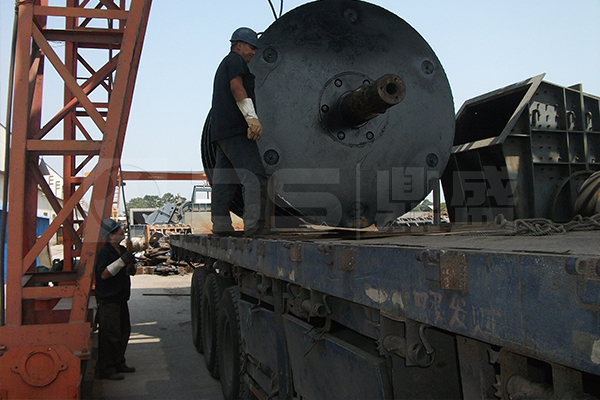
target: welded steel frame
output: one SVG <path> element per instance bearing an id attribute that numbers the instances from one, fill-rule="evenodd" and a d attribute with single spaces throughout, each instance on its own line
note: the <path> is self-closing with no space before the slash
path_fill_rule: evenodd
<path id="1" fill-rule="evenodd" d="M 140 56 L 152 0 L 65 0 L 65 6 L 48 6 L 47 0 L 18 2 L 12 118 L 9 175 L 9 210 L 7 223 L 6 302 L 5 320 L 0 328 L 0 347 L 4 352 L 2 364 L 7 365 L 11 351 L 39 345 L 64 346 L 80 359 L 90 358 L 91 349 L 90 321 L 88 306 L 93 280 L 94 259 L 99 243 L 101 219 L 110 214 Z M 36 259 L 60 228 L 64 234 L 64 271 L 41 274 L 35 272 Z M 62 201 L 54 195 L 38 166 L 41 156 L 62 156 L 64 185 Z M 63 108 L 46 121 L 49 107 L 45 107 L 48 98 L 57 97 L 56 93 L 42 94 L 44 76 L 49 73 L 52 66 L 64 84 Z M 42 236 L 36 238 L 36 221 L 38 186 L 48 199 L 56 215 Z M 3 368 L 0 372 L 0 391 L 7 391 L 7 380 Z M 98 69 L 94 64 L 101 54 L 108 54 L 105 64 Z M 64 298 L 71 308 L 59 311 L 54 308 Z M 89 209 L 83 209 L 82 199 L 91 190 Z M 65 43 L 60 55 L 49 42 Z M 60 21 L 54 29 L 50 21 Z M 51 390 L 42 395 L 49 398 Z M 93 100 L 104 97 L 105 101 Z"/>
<path id="2" fill-rule="evenodd" d="M 468 100 L 457 113 L 455 141 L 449 163 L 442 177 L 442 182 L 450 219 L 454 222 L 489 222 L 501 214 L 507 219 L 546 218 L 561 222 L 570 221 L 575 215 L 574 207 L 580 186 L 594 172 L 600 170 L 600 97 L 584 93 L 581 85 L 563 87 L 543 80 L 544 74 L 537 76 Z"/>

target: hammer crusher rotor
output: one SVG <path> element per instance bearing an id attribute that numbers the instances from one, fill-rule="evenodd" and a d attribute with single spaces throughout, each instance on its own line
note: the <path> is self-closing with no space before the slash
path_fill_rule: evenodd
<path id="1" fill-rule="evenodd" d="M 362 1 L 328 0 L 308 3 L 287 13 L 273 23 L 260 37 L 256 54 L 249 65 L 256 78 L 257 111 L 265 132 L 257 144 L 270 180 L 270 196 L 277 206 L 275 215 L 296 214 L 314 223 L 335 226 L 363 228 L 375 223 L 380 226 L 409 211 L 430 193 L 429 181 L 441 175 L 449 158 L 454 136 L 454 106 L 448 80 L 438 59 L 425 40 L 406 22 L 383 8 Z M 208 137 L 210 115 L 204 128 L 202 156 L 207 175 L 211 180 L 214 157 Z M 238 195 L 232 207 L 241 216 L 243 199 Z"/>

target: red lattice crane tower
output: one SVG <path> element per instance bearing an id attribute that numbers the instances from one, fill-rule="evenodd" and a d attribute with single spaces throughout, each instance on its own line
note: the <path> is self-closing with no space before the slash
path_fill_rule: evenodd
<path id="1" fill-rule="evenodd" d="M 151 0 L 64 0 L 64 6 L 48 6 L 47 0 L 16 1 L 17 21 L 11 123 L 7 128 L 11 131 L 9 178 L 5 312 L 0 325 L 0 398 L 79 398 L 80 363 L 91 356 L 91 326 L 88 305 L 93 279 L 94 258 L 99 242 L 101 219 L 110 216 L 135 80 L 150 8 Z M 61 272 L 35 273 L 36 259 L 60 228 L 64 233 L 64 266 Z M 38 166 L 42 155 L 62 163 L 64 185 L 62 202 L 53 193 Z M 36 238 L 36 218 L 38 187 L 45 195 L 57 215 L 42 235 Z M 53 93 L 44 82 L 53 72 L 64 88 Z M 58 97 L 60 106 L 52 111 L 52 100 Z M 90 204 L 87 210 L 82 205 L 83 196 Z"/>

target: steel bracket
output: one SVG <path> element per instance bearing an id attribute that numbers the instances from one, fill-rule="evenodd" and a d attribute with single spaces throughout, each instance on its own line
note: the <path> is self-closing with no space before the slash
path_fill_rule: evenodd
<path id="1" fill-rule="evenodd" d="M 291 261 L 299 263 L 302 262 L 302 245 L 298 243 L 287 243 L 283 246 L 288 249 L 288 254 Z"/>
<path id="2" fill-rule="evenodd" d="M 581 301 L 585 304 L 600 305 L 600 259 L 592 258 L 571 258 L 566 261 L 565 268 L 567 273 L 577 277 L 577 293 Z"/>
<path id="3" fill-rule="evenodd" d="M 439 282 L 441 290 L 453 290 L 466 292 L 468 286 L 467 265 L 466 255 L 461 252 L 439 250 L 435 251 L 425 250 L 417 254 L 417 259 L 423 262 L 426 270 L 425 276 L 428 281 Z"/>
<path id="4" fill-rule="evenodd" d="M 345 271 L 353 271 L 355 267 L 355 247 L 342 247 L 338 250 L 337 259 L 337 269 Z"/>

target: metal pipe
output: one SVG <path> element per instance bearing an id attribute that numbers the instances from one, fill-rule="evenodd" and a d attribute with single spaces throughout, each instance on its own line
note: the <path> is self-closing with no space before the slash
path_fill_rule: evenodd
<path id="1" fill-rule="evenodd" d="M 404 99 L 406 92 L 406 87 L 404 82 L 399 76 L 392 74 L 386 74 L 373 82 L 364 84 L 353 91 L 348 93 L 340 98 L 339 105 L 342 121 L 349 126 L 358 126 L 382 114 L 391 107 L 398 104 Z"/>
<path id="2" fill-rule="evenodd" d="M 309 299 L 306 299 L 301 302 L 301 306 L 304 311 L 308 313 L 312 317 L 325 317 L 327 314 L 327 310 L 325 306 L 319 302 L 315 302 Z"/>
<path id="3" fill-rule="evenodd" d="M 18 22 L 18 7 L 16 4 L 13 25 L 13 32 L 10 59 L 10 68 L 7 99 L 7 107 L 5 141 L 5 152 L 4 175 L 2 205 L 2 209 L 0 219 L 0 281 L 2 285 L 2 290 L 0 290 L 0 326 L 5 326 L 5 295 L 4 286 L 5 276 L 4 272 L 5 264 L 5 254 L 6 226 L 8 207 L 8 185 L 9 173 L 10 151 L 10 136 L 12 120 L 12 102 L 14 82 L 15 59 Z"/>
<path id="4" fill-rule="evenodd" d="M 440 185 L 440 181 L 438 177 L 430 179 L 431 184 L 433 188 L 433 224 L 437 226 L 441 225 L 441 202 Z"/>
<path id="5" fill-rule="evenodd" d="M 125 184 L 122 173 L 121 166 L 119 166 L 119 173 L 118 184 L 120 184 L 122 193 L 123 202 L 127 232 L 127 247 L 128 251 L 132 251 L 131 228 L 131 224 L 129 220 L 129 216 L 125 194 L 125 187 L 124 189 Z M 117 214 L 118 216 L 118 209 Z"/>

